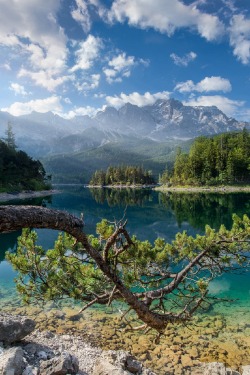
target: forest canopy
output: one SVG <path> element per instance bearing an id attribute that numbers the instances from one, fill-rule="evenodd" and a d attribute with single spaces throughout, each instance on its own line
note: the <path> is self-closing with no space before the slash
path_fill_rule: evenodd
<path id="1" fill-rule="evenodd" d="M 183 153 L 180 148 L 178 149 L 173 169 L 171 172 L 165 170 L 161 177 L 160 182 L 164 184 L 181 185 L 218 185 L 225 184 L 229 185 L 249 183 L 250 179 L 250 136 L 248 130 L 244 129 L 242 132 L 234 133 L 224 133 L 214 137 L 209 138 L 203 136 L 196 139 L 190 149 L 189 153 Z"/>
<path id="2" fill-rule="evenodd" d="M 155 180 L 152 176 L 152 171 L 146 170 L 140 166 L 135 166 L 127 165 L 125 166 L 110 166 L 106 171 L 100 170 L 96 171 L 93 175 L 90 181 L 90 185 L 104 186 L 115 185 L 128 185 L 126 186 L 135 185 L 148 185 L 155 184 Z"/>
<path id="3" fill-rule="evenodd" d="M 17 150 L 13 145 L 8 142 L 0 141 L 0 191 L 9 191 L 36 190 L 45 190 L 50 188 L 49 178 L 46 177 L 46 173 L 42 164 L 39 160 L 34 160 L 23 151 Z"/>

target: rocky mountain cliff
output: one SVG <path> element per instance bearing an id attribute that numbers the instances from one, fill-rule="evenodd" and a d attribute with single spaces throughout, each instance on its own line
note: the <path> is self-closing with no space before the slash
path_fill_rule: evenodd
<path id="1" fill-rule="evenodd" d="M 240 130 L 244 127 L 250 127 L 250 123 L 240 122 L 227 116 L 216 107 L 196 107 L 186 106 L 174 99 L 168 100 L 158 100 L 152 105 L 141 107 L 128 103 L 119 109 L 108 107 L 103 111 L 99 111 L 95 117 L 79 116 L 72 119 L 65 119 L 51 112 L 43 113 L 32 112 L 31 114 L 17 117 L 12 116 L 5 112 L 0 112 L 0 137 L 4 137 L 7 121 L 11 122 L 18 146 L 37 158 L 49 154 L 72 153 L 95 148 L 111 142 L 120 142 L 128 137 L 138 139 L 148 139 L 158 142 L 164 142 L 171 138 L 178 139 L 190 139 L 202 135 L 212 135 L 224 132 Z"/>

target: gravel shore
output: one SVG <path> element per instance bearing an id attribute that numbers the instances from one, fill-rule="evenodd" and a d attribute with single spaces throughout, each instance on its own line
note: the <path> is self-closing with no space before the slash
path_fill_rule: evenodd
<path id="1" fill-rule="evenodd" d="M 0 202 L 7 202 L 13 200 L 25 199 L 29 198 L 44 197 L 49 196 L 53 194 L 57 194 L 61 192 L 58 190 L 44 190 L 42 191 L 26 191 L 18 193 L 14 192 L 12 193 L 0 193 Z"/>
<path id="2" fill-rule="evenodd" d="M 201 192 L 208 193 L 223 193 L 244 192 L 250 192 L 250 186 L 241 187 L 239 186 L 228 186 L 208 187 L 173 187 L 162 186 L 154 188 L 154 190 L 162 192 L 177 192 L 198 193 L 203 193 Z"/>

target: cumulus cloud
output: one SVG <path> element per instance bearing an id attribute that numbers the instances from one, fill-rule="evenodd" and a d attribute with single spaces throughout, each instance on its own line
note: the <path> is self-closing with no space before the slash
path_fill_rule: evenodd
<path id="1" fill-rule="evenodd" d="M 100 80 L 101 76 L 100 74 L 93 74 L 88 77 L 81 83 L 78 81 L 76 82 L 75 87 L 76 87 L 78 91 L 87 91 L 92 90 L 98 87 L 99 85 Z"/>
<path id="2" fill-rule="evenodd" d="M 125 77 L 129 77 L 130 75 L 131 69 L 135 64 L 135 57 L 133 56 L 126 56 L 126 53 L 122 53 L 117 56 L 112 58 L 112 60 L 108 62 L 109 68 L 104 68 L 103 71 L 105 75 L 108 82 L 109 83 L 115 82 L 119 82 L 122 81 L 121 76 Z"/>
<path id="3" fill-rule="evenodd" d="M 60 7 L 60 0 L 47 0 L 41 3 L 41 0 L 23 0 L 22 2 L 13 0 L 8 1 L 0 0 L 1 11 L 0 16 L 0 45 L 5 46 L 10 46 L 16 50 L 16 55 L 25 62 L 26 66 L 29 65 L 26 69 L 36 73 L 42 71 L 52 78 L 57 74 L 61 74 L 64 70 L 66 66 L 67 52 L 67 46 L 66 48 L 67 39 L 62 28 L 58 24 L 56 20 L 56 15 Z"/>
<path id="4" fill-rule="evenodd" d="M 153 93 L 147 92 L 143 94 L 139 94 L 138 92 L 134 92 L 130 94 L 121 93 L 120 96 L 107 96 L 106 98 L 106 102 L 111 106 L 118 108 L 127 103 L 130 103 L 136 105 L 140 107 L 147 105 L 154 104 L 156 100 L 161 99 L 168 99 L 170 93 L 166 91 L 161 92 Z"/>
<path id="5" fill-rule="evenodd" d="M 91 21 L 88 9 L 87 3 L 83 0 L 75 0 L 76 4 L 76 8 L 74 8 L 71 12 L 71 14 L 72 18 L 80 24 L 85 33 L 87 33 L 90 31 L 91 25 Z"/>
<path id="6" fill-rule="evenodd" d="M 206 77 L 202 80 L 196 84 L 191 80 L 190 80 L 183 82 L 178 83 L 175 87 L 175 90 L 180 92 L 182 93 L 195 91 L 199 92 L 203 92 L 220 91 L 227 92 L 231 91 L 232 87 L 230 81 L 227 79 L 221 77 L 213 76 L 211 77 Z"/>
<path id="7" fill-rule="evenodd" d="M 100 110 L 91 106 L 87 106 L 85 107 L 76 107 L 72 110 L 66 113 L 59 112 L 57 114 L 66 119 L 71 119 L 77 116 L 86 116 L 86 115 L 91 117 L 95 115 L 95 114 Z"/>
<path id="8" fill-rule="evenodd" d="M 233 48 L 233 52 L 236 57 L 244 64 L 248 64 L 250 61 L 250 18 L 247 19 L 244 15 L 240 14 L 241 15 L 237 15 L 233 16 L 229 30 L 230 36 L 230 43 Z"/>
<path id="9" fill-rule="evenodd" d="M 137 59 L 133 56 L 127 56 L 125 52 L 123 52 L 116 56 L 111 59 L 108 64 L 108 67 L 103 68 L 103 71 L 106 77 L 107 82 L 111 84 L 111 83 L 116 82 L 120 82 L 122 81 L 122 77 L 128 77 L 131 75 L 131 71 L 133 67 L 139 64 L 142 64 L 146 66 L 150 63 L 149 62 L 145 60 L 141 59 Z"/>
<path id="10" fill-rule="evenodd" d="M 90 34 L 85 41 L 78 43 L 78 47 L 75 53 L 76 57 L 76 63 L 70 70 L 70 72 L 74 72 L 78 70 L 86 70 L 91 68 L 94 62 L 98 57 L 100 53 L 100 51 L 103 47 L 103 43 L 101 39 Z"/>
<path id="11" fill-rule="evenodd" d="M 0 64 L 0 68 L 2 68 L 8 71 L 11 71 L 11 67 L 9 63 L 5 63 L 1 65 Z"/>
<path id="12" fill-rule="evenodd" d="M 170 56 L 174 63 L 175 64 L 179 66 L 188 66 L 189 63 L 196 59 L 197 55 L 195 52 L 192 51 L 181 57 L 174 53 L 170 54 Z"/>
<path id="13" fill-rule="evenodd" d="M 11 83 L 10 88 L 10 90 L 14 91 L 15 95 L 20 95 L 24 96 L 28 95 L 28 92 L 26 92 L 24 87 L 23 86 L 18 84 L 19 83 Z"/>
<path id="14" fill-rule="evenodd" d="M 65 82 L 73 79 L 73 77 L 68 75 L 69 76 L 64 76 L 62 75 L 57 77 L 55 76 L 51 76 L 49 72 L 45 70 L 42 70 L 34 72 L 23 68 L 19 71 L 18 76 L 18 78 L 24 77 L 28 77 L 33 80 L 35 84 L 41 87 L 43 87 L 49 91 L 54 91 L 57 87 Z"/>
<path id="15" fill-rule="evenodd" d="M 108 18 L 110 22 L 123 22 L 127 21 L 130 25 L 144 29 L 148 28 L 152 28 L 163 33 L 167 33 L 170 37 L 175 31 L 175 30 L 183 27 L 196 28 L 196 29 L 200 35 L 209 41 L 218 39 L 224 31 L 224 26 L 217 16 L 201 12 L 198 8 L 193 5 L 186 5 L 179 0 L 156 0 L 152 1 L 144 0 L 115 0 L 108 14 Z"/>
<path id="16" fill-rule="evenodd" d="M 28 114 L 32 112 L 33 111 L 44 113 L 51 111 L 59 112 L 63 109 L 62 108 L 60 101 L 60 97 L 54 95 L 50 97 L 43 99 L 32 100 L 28 102 L 17 102 L 13 103 L 10 107 L 6 108 L 1 108 L 1 111 L 5 111 L 9 113 L 14 116 L 18 116 Z"/>
<path id="17" fill-rule="evenodd" d="M 233 116 L 237 115 L 238 110 L 241 109 L 244 104 L 244 101 L 232 100 L 226 97 L 218 95 L 214 95 L 216 96 L 201 96 L 197 98 L 193 98 L 183 103 L 183 104 L 193 106 L 215 106 L 217 107 L 228 116 Z"/>

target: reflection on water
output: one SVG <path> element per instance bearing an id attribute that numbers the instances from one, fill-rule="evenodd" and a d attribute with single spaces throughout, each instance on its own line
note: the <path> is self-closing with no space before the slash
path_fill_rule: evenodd
<path id="1" fill-rule="evenodd" d="M 120 188 L 116 189 L 104 188 L 98 189 L 100 188 L 91 188 L 90 191 L 92 196 L 98 204 L 103 204 L 106 200 L 110 207 L 119 206 L 137 206 L 142 207 L 145 202 L 152 200 L 152 191 L 148 189 L 142 189 Z"/>
<path id="2" fill-rule="evenodd" d="M 194 193 L 190 194 L 184 193 L 174 193 L 159 193 L 159 202 L 167 209 L 172 210 L 175 214 L 176 220 L 180 226 L 183 222 L 188 222 L 192 227 L 204 230 L 206 223 L 217 230 L 222 223 L 228 228 L 232 225 L 232 214 L 237 213 L 240 217 L 244 214 L 250 214 L 250 193 L 239 193 L 221 194 L 211 193 L 207 194 L 203 193 Z"/>
<path id="3" fill-rule="evenodd" d="M 192 235 L 203 232 L 206 223 L 217 229 L 222 223 L 230 227 L 232 214 L 236 213 L 240 216 L 244 213 L 250 215 L 250 193 L 214 194 L 197 193 L 193 194 L 181 193 L 161 193 L 146 189 L 141 190 L 125 189 L 89 189 L 70 186 L 70 188 L 65 188 L 60 194 L 51 196 L 46 202 L 47 207 L 65 210 L 78 216 L 83 213 L 86 233 L 94 233 L 96 224 L 104 217 L 111 221 L 122 218 L 125 210 L 128 221 L 128 230 L 142 239 L 153 241 L 160 236 L 171 242 L 177 232 L 185 230 Z M 224 296 L 232 298 L 240 298 L 238 305 L 250 305 L 249 297 L 250 283 L 249 274 L 241 275 L 234 275 L 228 274 L 212 282 L 209 290 L 218 296 Z M 0 235 L 0 291 L 13 284 L 14 273 L 8 263 L 4 259 L 5 251 L 10 249 L 15 250 L 17 238 L 20 232 Z M 57 236 L 57 232 L 49 230 L 38 230 L 40 244 L 47 248 L 51 248 Z M 42 204 L 42 198 L 24 201 L 14 202 L 16 204 Z"/>
<path id="4" fill-rule="evenodd" d="M 125 332 L 117 328 L 117 319 L 114 323 L 114 315 L 104 313 L 100 308 L 94 308 L 78 322 L 74 322 L 55 318 L 53 310 L 45 313 L 35 306 L 29 310 L 32 316 L 37 316 L 38 328 L 45 329 L 54 325 L 59 325 L 59 333 L 72 333 L 72 325 L 79 332 L 86 332 L 86 336 L 96 334 L 96 344 L 105 343 L 105 349 L 119 349 L 128 350 L 137 356 L 142 355 L 145 360 L 145 351 L 150 351 L 148 367 L 155 366 L 157 374 L 163 374 L 163 368 L 169 355 L 169 349 L 173 345 L 177 345 L 184 354 L 189 346 L 192 352 L 197 351 L 198 359 L 208 362 L 217 361 L 235 365 L 249 364 L 249 358 L 250 278 L 248 273 L 240 275 L 232 274 L 225 274 L 210 283 L 210 292 L 217 297 L 225 297 L 236 300 L 230 303 L 215 303 L 207 313 L 197 315 L 194 325 L 186 327 L 169 326 L 167 336 L 161 340 L 162 346 L 157 348 L 157 356 L 153 342 L 155 337 L 147 335 L 135 336 L 128 332 L 128 340 Z M 141 239 L 148 239 L 153 242 L 157 236 L 164 237 L 167 241 L 171 241 L 177 232 L 185 230 L 190 234 L 203 233 L 206 223 L 217 229 L 222 222 L 230 228 L 232 214 L 236 213 L 241 216 L 244 212 L 250 215 L 250 194 L 246 193 L 236 194 L 192 194 L 174 193 L 164 194 L 149 190 L 133 190 L 89 189 L 70 187 L 63 190 L 61 194 L 54 195 L 46 203 L 47 207 L 64 210 L 79 216 L 83 212 L 86 233 L 94 233 L 96 223 L 104 217 L 111 221 L 122 218 L 125 210 L 130 234 L 134 233 Z M 10 265 L 4 259 L 5 250 L 15 250 L 17 237 L 21 232 L 0 235 L 0 307 L 12 312 L 24 312 L 18 308 L 20 301 L 16 294 L 13 281 L 15 274 Z M 38 230 L 39 242 L 46 248 L 52 247 L 57 235 L 57 231 L 45 230 Z M 25 201 L 13 202 L 10 204 L 42 204 L 42 199 Z M 64 308 L 66 313 L 72 314 L 70 301 Z M 141 352 L 133 352 L 134 342 L 136 348 L 141 346 Z M 49 309 L 53 306 L 57 309 L 62 305 L 50 304 Z M 112 305 L 112 311 L 117 312 L 116 307 Z"/>

